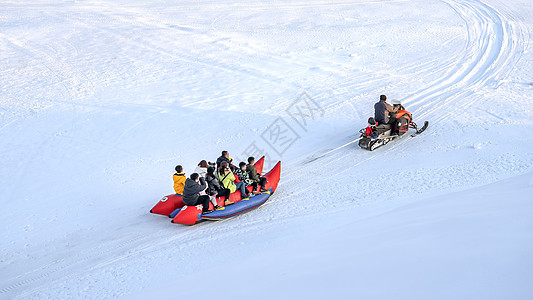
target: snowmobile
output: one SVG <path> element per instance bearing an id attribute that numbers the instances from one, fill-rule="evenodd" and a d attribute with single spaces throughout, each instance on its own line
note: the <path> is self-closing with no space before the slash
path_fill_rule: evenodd
<path id="1" fill-rule="evenodd" d="M 361 135 L 359 141 L 359 147 L 372 151 L 390 142 L 403 136 L 408 132 L 410 128 L 417 130 L 412 136 L 422 133 L 428 126 L 430 122 L 425 121 L 423 126 L 420 129 L 412 120 L 412 116 L 407 110 L 402 110 L 397 112 L 395 116 L 398 120 L 398 134 L 391 134 L 391 124 L 378 124 L 372 116 L 368 120 L 369 125 L 367 127 L 360 130 Z"/>

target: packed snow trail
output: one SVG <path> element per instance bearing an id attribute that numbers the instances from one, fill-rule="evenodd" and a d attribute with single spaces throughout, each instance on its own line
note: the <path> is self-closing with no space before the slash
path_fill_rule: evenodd
<path id="1" fill-rule="evenodd" d="M 495 83 L 506 78 L 515 67 L 525 50 L 526 44 L 521 42 L 526 36 L 526 31 L 523 25 L 481 1 L 458 1 L 442 1 L 450 6 L 465 23 L 467 31 L 467 41 L 461 54 L 449 58 L 438 67 L 447 70 L 446 75 L 424 88 L 401 100 L 415 116 L 414 122 L 422 123 L 429 119 L 433 125 L 457 113 L 465 110 L 474 102 L 480 99 L 474 94 L 482 88 L 493 88 Z M 327 151 L 326 153 L 307 158 L 304 164 L 311 162 L 340 150 L 352 151 L 344 147 L 356 141 L 352 140 L 343 145 Z M 410 143 L 410 138 L 404 138 L 389 144 L 389 147 L 399 148 L 405 143 Z M 417 78 L 424 75 L 424 73 L 418 73 Z M 430 67 L 423 71 L 432 71 Z M 367 123 L 361 123 L 361 129 Z"/>
<path id="2" fill-rule="evenodd" d="M 478 100 L 474 93 L 485 87 L 491 87 L 500 80 L 505 79 L 515 67 L 525 49 L 525 44 L 520 42 L 525 38 L 524 28 L 520 23 L 514 22 L 493 8 L 480 1 L 444 1 L 464 20 L 468 33 L 467 42 L 464 48 L 462 58 L 450 60 L 450 70 L 446 76 L 431 85 L 426 89 L 416 92 L 404 100 L 405 104 L 415 108 L 414 112 L 420 112 L 416 117 L 425 118 L 431 117 L 432 122 L 437 122 L 465 109 L 473 102 Z"/>

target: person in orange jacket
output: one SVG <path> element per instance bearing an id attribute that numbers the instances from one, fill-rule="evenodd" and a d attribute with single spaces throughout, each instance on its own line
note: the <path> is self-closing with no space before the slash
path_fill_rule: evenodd
<path id="1" fill-rule="evenodd" d="M 397 111 L 396 113 L 391 113 L 390 117 L 392 120 L 392 118 L 396 119 L 397 126 L 396 127 L 397 132 L 392 132 L 392 135 L 396 134 L 400 134 L 400 129 L 403 133 L 407 132 L 407 131 L 409 127 L 409 123 L 412 122 L 412 117 L 411 113 L 406 110 L 399 100 L 392 100 L 391 103 L 392 103 L 394 108 L 398 110 Z"/>
<path id="2" fill-rule="evenodd" d="M 185 173 L 183 173 L 183 168 L 181 165 L 177 165 L 175 168 L 176 173 L 173 176 L 174 185 L 174 189 L 177 194 L 182 195 L 183 193 L 184 188 L 186 179 Z"/>

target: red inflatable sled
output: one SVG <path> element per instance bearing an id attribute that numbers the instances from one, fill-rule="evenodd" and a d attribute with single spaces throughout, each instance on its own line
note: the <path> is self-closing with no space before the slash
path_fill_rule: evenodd
<path id="1" fill-rule="evenodd" d="M 175 210 L 184 206 L 184 201 L 183 203 L 182 195 L 176 194 L 173 194 L 165 196 L 150 210 L 150 213 L 159 214 L 168 216 Z"/>
<path id="2" fill-rule="evenodd" d="M 150 211 L 151 213 L 164 215 L 169 217 L 171 213 L 184 206 L 182 195 L 176 194 L 171 194 L 163 197 L 161 199 Z M 261 174 L 263 168 L 264 162 L 264 157 L 262 157 L 254 164 L 257 170 L 258 174 Z M 241 200 L 240 194 L 236 192 L 230 195 L 229 201 L 235 203 Z M 220 206 L 224 206 L 223 199 L 217 199 L 218 205 Z M 251 190 L 251 187 L 248 188 Z"/>
<path id="3" fill-rule="evenodd" d="M 216 203 L 223 208 L 209 213 L 202 213 L 203 207 L 202 205 L 192 206 L 184 206 L 173 213 L 174 217 L 171 222 L 188 225 L 193 225 L 202 220 L 217 220 L 226 219 L 248 211 L 252 209 L 256 208 L 265 203 L 276 189 L 280 179 L 281 171 L 281 162 L 278 162 L 271 171 L 264 175 L 268 179 L 265 187 L 267 191 L 257 195 L 255 195 L 246 200 L 241 199 L 239 190 L 229 196 L 230 201 L 235 203 L 225 206 L 223 198 L 218 198 Z M 211 202 L 210 204 L 210 210 L 213 209 Z"/>

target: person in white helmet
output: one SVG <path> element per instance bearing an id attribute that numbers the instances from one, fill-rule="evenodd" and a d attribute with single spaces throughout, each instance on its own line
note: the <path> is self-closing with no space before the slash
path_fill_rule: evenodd
<path id="1" fill-rule="evenodd" d="M 405 107 L 402 105 L 400 100 L 394 99 L 392 101 L 391 99 L 391 104 L 392 104 L 394 109 L 398 109 L 396 110 L 399 111 L 405 110 Z"/>

